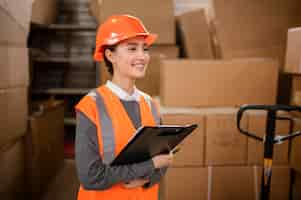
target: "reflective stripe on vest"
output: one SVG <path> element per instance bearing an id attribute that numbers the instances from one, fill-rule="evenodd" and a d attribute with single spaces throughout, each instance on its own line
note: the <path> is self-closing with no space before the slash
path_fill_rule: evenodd
<path id="1" fill-rule="evenodd" d="M 112 121 L 109 116 L 104 103 L 103 97 L 95 90 L 93 90 L 87 95 L 93 98 L 95 100 L 99 117 L 98 116 L 100 126 L 101 128 L 101 135 L 103 143 L 103 161 L 105 164 L 109 164 L 114 160 L 115 156 L 115 142 L 114 131 L 112 123 Z M 160 125 L 160 117 L 155 105 L 150 99 L 146 98 L 145 98 L 148 102 L 148 105 L 150 105 L 153 118 L 154 118 L 156 125 Z M 141 98 L 144 98 L 142 95 L 141 94 Z"/>
<path id="2" fill-rule="evenodd" d="M 105 106 L 102 96 L 97 93 L 99 92 L 94 91 L 92 92 L 96 94 L 96 103 L 98 111 L 99 118 L 99 122 L 101 129 L 103 145 L 103 161 L 106 165 L 112 162 L 115 156 L 115 140 L 113 131 L 113 127 L 111 119 L 110 119 Z"/>
<path id="3" fill-rule="evenodd" d="M 151 106 L 151 111 L 155 121 L 156 125 L 159 125 L 160 123 L 160 116 L 154 103 L 152 102 L 154 101 L 149 100 L 151 105 L 150 108 Z"/>

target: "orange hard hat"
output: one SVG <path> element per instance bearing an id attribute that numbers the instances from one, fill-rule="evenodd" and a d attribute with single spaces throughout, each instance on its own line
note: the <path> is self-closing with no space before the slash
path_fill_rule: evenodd
<path id="1" fill-rule="evenodd" d="M 127 15 L 116 15 L 110 17 L 98 28 L 96 38 L 96 44 L 94 56 L 94 60 L 98 61 L 102 61 L 104 52 L 104 46 L 109 46 L 114 45 L 122 41 L 133 37 L 140 36 L 144 36 L 146 44 L 150 45 L 156 40 L 157 36 L 156 34 L 152 34 L 148 32 L 142 23 L 139 19 L 133 16 Z"/>

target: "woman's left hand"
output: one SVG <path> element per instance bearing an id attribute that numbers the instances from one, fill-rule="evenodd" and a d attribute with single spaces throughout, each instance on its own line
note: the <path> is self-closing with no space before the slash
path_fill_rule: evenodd
<path id="1" fill-rule="evenodd" d="M 137 179 L 132 181 L 131 181 L 128 183 L 124 183 L 124 187 L 128 189 L 132 189 L 137 187 L 141 187 L 145 184 L 149 182 L 149 180 L 143 179 Z"/>

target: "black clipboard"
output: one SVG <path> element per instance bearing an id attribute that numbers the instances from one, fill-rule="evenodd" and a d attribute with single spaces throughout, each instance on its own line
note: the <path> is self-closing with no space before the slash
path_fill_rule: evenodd
<path id="1" fill-rule="evenodd" d="M 172 150 L 197 128 L 197 124 L 193 124 L 191 125 L 180 126 L 176 125 L 162 125 L 153 127 L 149 126 L 144 126 L 139 128 L 134 136 L 123 150 L 119 153 L 117 157 L 112 161 L 111 166 L 118 165 L 123 165 L 137 163 L 145 161 L 152 158 L 153 156 L 161 154 L 168 154 Z"/>

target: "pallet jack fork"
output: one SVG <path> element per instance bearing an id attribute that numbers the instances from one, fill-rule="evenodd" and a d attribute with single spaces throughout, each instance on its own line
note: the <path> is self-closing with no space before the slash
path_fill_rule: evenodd
<path id="1" fill-rule="evenodd" d="M 283 117 L 277 116 L 277 112 L 280 111 L 290 112 L 293 111 L 301 112 L 301 106 L 275 105 L 244 105 L 240 107 L 240 108 L 237 114 L 237 127 L 241 133 L 249 137 L 264 143 L 264 161 L 262 177 L 261 182 L 261 187 L 260 200 L 269 200 L 269 197 L 271 184 L 273 153 L 274 144 L 280 144 L 286 140 L 291 139 L 298 136 L 301 136 L 301 131 L 299 131 L 292 133 L 292 127 L 289 134 L 284 136 L 282 135 L 275 135 L 276 122 L 280 120 L 290 121 L 290 127 L 294 126 L 293 125 L 293 119 L 289 117 Z M 240 125 L 241 120 L 245 111 L 249 111 L 250 110 L 259 110 L 266 111 L 267 113 L 266 128 L 265 133 L 266 133 L 264 137 L 260 137 L 253 133 L 243 130 Z"/>

